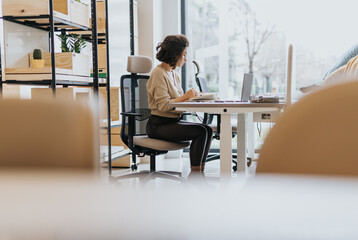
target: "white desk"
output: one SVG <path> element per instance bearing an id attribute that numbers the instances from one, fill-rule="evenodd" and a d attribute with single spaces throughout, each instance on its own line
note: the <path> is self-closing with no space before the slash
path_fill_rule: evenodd
<path id="1" fill-rule="evenodd" d="M 266 239 L 285 240 L 289 239 L 312 240 L 342 239 L 346 240 L 357 239 L 358 205 L 357 178 L 348 179 L 270 175 L 246 179 L 234 178 L 227 182 L 199 182 L 194 185 L 175 185 L 168 180 L 152 185 L 138 186 L 119 184 L 104 184 L 87 177 L 72 173 L 66 172 L 61 175 L 50 172 L 43 174 L 27 170 L 21 173 L 17 170 L 9 173 L 1 172 L 0 177 L 0 235 L 1 239 L 30 240 L 49 240 L 60 239 L 64 240 L 131 239 L 203 239 L 208 240 L 225 239 Z"/>
<path id="2" fill-rule="evenodd" d="M 255 103 L 233 102 L 185 102 L 183 103 L 175 103 L 170 105 L 171 107 L 175 107 L 176 110 L 183 111 L 202 112 L 221 115 L 220 136 L 220 174 L 230 174 L 232 170 L 231 166 L 232 156 L 232 151 L 231 138 L 232 134 L 231 123 L 231 116 L 234 114 L 238 114 L 237 129 L 237 163 L 238 171 L 246 171 L 246 161 L 247 157 L 254 158 L 254 143 L 253 112 L 270 112 L 277 111 L 283 108 L 286 104 L 282 103 Z"/>

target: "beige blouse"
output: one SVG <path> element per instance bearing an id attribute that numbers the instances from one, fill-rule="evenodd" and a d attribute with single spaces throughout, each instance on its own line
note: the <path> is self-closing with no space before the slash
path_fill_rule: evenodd
<path id="1" fill-rule="evenodd" d="M 169 107 L 169 104 L 174 102 L 174 99 L 179 97 L 184 94 L 181 85 L 180 77 L 176 71 L 167 72 L 164 68 L 158 65 L 152 72 L 150 77 L 146 85 L 147 89 L 148 99 L 148 106 L 151 110 L 151 114 L 159 116 L 173 118 L 177 118 L 181 116 L 182 112 L 173 110 L 173 108 Z"/>

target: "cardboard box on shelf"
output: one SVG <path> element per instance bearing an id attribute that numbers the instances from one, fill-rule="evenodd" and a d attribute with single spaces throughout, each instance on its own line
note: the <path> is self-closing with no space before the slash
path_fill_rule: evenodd
<path id="1" fill-rule="evenodd" d="M 73 100 L 79 101 L 90 104 L 91 91 L 92 90 L 88 88 L 76 87 L 72 87 L 64 88 L 58 87 L 60 88 L 56 88 L 56 98 L 57 100 L 70 101 L 75 101 Z M 53 98 L 52 89 L 48 88 L 44 88 L 35 87 L 31 88 L 31 99 L 48 100 Z"/>
<path id="2" fill-rule="evenodd" d="M 89 6 L 88 5 L 74 0 L 70 0 L 70 20 L 71 22 L 79 24 L 83 26 L 88 27 L 90 26 L 89 10 Z"/>
<path id="3" fill-rule="evenodd" d="M 111 142 L 112 147 L 114 147 L 118 146 L 123 147 L 124 152 L 128 152 L 128 148 L 123 142 L 119 134 L 121 129 L 119 126 L 118 128 L 114 128 L 112 129 Z M 115 167 L 130 167 L 131 165 L 131 157 L 132 156 L 129 155 L 122 157 L 114 161 L 113 160 L 112 166 Z M 102 147 L 104 146 L 108 146 L 108 137 L 107 130 L 103 129 L 101 129 L 100 139 L 100 143 Z M 115 151 L 113 151 L 111 155 L 116 155 Z"/>
<path id="4" fill-rule="evenodd" d="M 11 0 L 2 0 L 2 4 L 3 16 L 32 16 L 45 15 L 49 15 L 49 0 L 33 0 L 29 1 Z M 54 0 L 54 16 L 69 21 L 70 19 L 69 14 L 69 10 L 70 0 Z"/>
<path id="5" fill-rule="evenodd" d="M 107 64 L 106 51 L 106 45 L 104 44 L 99 44 L 98 47 L 98 66 L 100 69 L 104 69 L 106 73 Z"/>
<path id="6" fill-rule="evenodd" d="M 55 53 L 55 60 L 56 68 L 67 69 L 71 70 L 71 74 L 75 75 L 84 76 L 90 76 L 91 63 L 91 59 L 89 55 L 82 53 L 65 52 L 61 52 L 59 53 Z M 51 53 L 47 52 L 42 53 L 42 57 L 45 61 L 45 68 L 47 68 L 51 67 Z M 34 58 L 33 57 L 33 53 L 29 53 L 29 63 L 31 62 L 30 59 Z"/>
<path id="7" fill-rule="evenodd" d="M 104 1 L 97 1 L 97 29 L 98 33 L 105 33 L 105 8 Z M 92 22 L 90 18 L 90 27 Z"/>
<path id="8" fill-rule="evenodd" d="M 98 47 L 98 63 L 99 73 L 99 77 L 106 78 L 107 76 L 107 62 L 106 45 L 104 44 L 99 44 Z M 91 71 L 91 75 L 92 77 L 93 70 L 92 68 Z"/>
<path id="9" fill-rule="evenodd" d="M 3 84 L 3 93 L 2 97 L 5 99 L 20 99 L 20 86 L 16 85 L 13 85 Z"/>
<path id="10" fill-rule="evenodd" d="M 53 98 L 52 89 L 48 88 L 32 88 L 31 91 L 31 99 L 38 100 L 49 100 Z M 67 101 L 74 100 L 74 93 L 73 88 L 57 88 L 56 91 L 56 100 L 63 101 Z"/>
<path id="11" fill-rule="evenodd" d="M 111 93 L 110 91 L 111 99 L 110 103 L 111 105 L 111 120 L 114 121 L 119 121 L 120 119 L 120 88 L 118 87 L 111 87 Z M 101 112 L 100 113 L 100 118 L 102 119 L 106 119 L 107 117 L 107 93 L 106 88 L 100 88 L 99 93 L 99 99 Z"/>
<path id="12" fill-rule="evenodd" d="M 54 6 L 54 16 L 73 23 L 86 27 L 90 26 L 89 22 L 89 18 L 90 6 L 86 4 L 73 0 L 53 0 Z M 3 16 L 30 16 L 49 15 L 49 0 L 33 0 L 29 1 L 11 0 L 2 0 Z"/>

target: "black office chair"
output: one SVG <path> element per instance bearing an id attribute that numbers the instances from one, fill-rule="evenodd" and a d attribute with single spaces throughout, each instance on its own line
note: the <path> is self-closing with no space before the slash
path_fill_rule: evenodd
<path id="1" fill-rule="evenodd" d="M 178 150 L 189 146 L 190 142 L 173 142 L 149 138 L 146 134 L 146 123 L 152 112 L 148 108 L 148 100 L 146 86 L 149 76 L 139 75 L 137 73 L 147 73 L 151 71 L 152 66 L 152 62 L 151 58 L 143 56 L 129 56 L 128 59 L 127 71 L 131 73 L 130 75 L 123 75 L 120 81 L 122 120 L 121 136 L 122 140 L 132 152 L 132 169 L 137 170 L 137 163 L 136 159 L 137 155 L 141 157 L 146 155 L 150 156 L 150 170 L 118 177 L 116 179 L 136 177 L 139 175 L 146 175 L 147 178 L 159 177 L 171 179 L 177 179 L 181 176 L 181 172 L 161 171 L 156 171 L 156 155 L 164 154 L 171 150 Z"/>
<path id="2" fill-rule="evenodd" d="M 212 114 L 204 113 L 203 123 L 208 125 L 212 128 L 214 133 L 213 136 L 214 139 L 220 140 L 220 122 L 221 124 L 220 114 Z M 195 77 L 196 83 L 199 88 L 200 92 L 209 92 L 206 82 L 205 78 L 201 77 L 198 76 L 200 72 L 200 68 L 198 62 L 194 61 L 193 62 L 196 67 L 197 73 L 196 71 Z M 207 162 L 215 160 L 220 159 L 220 155 L 219 153 L 211 154 L 209 152 L 209 154 L 206 161 Z M 237 155 L 233 153 L 232 156 L 232 162 L 234 165 L 232 170 L 237 171 Z M 237 132 L 237 126 L 232 125 L 232 137 L 235 137 Z M 247 162 L 247 166 L 251 166 L 252 159 L 248 157 Z M 216 119 L 216 124 L 213 124 L 214 116 Z"/>

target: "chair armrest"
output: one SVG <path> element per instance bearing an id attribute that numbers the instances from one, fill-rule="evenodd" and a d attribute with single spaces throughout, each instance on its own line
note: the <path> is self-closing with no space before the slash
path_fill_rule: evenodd
<path id="1" fill-rule="evenodd" d="M 184 116 L 188 116 L 195 115 L 193 116 L 197 115 L 190 112 L 183 112 L 181 116 L 181 118 L 182 120 Z"/>
<path id="2" fill-rule="evenodd" d="M 121 113 L 121 115 L 127 116 L 130 117 L 134 117 L 141 116 L 144 114 L 129 112 L 123 112 L 125 113 Z"/>
<path id="3" fill-rule="evenodd" d="M 135 121 L 136 117 L 140 117 L 144 114 L 132 112 L 122 112 L 121 115 L 125 117 L 128 117 L 128 130 L 127 134 L 128 140 L 128 146 L 131 150 L 133 147 L 133 138 L 135 134 Z"/>

